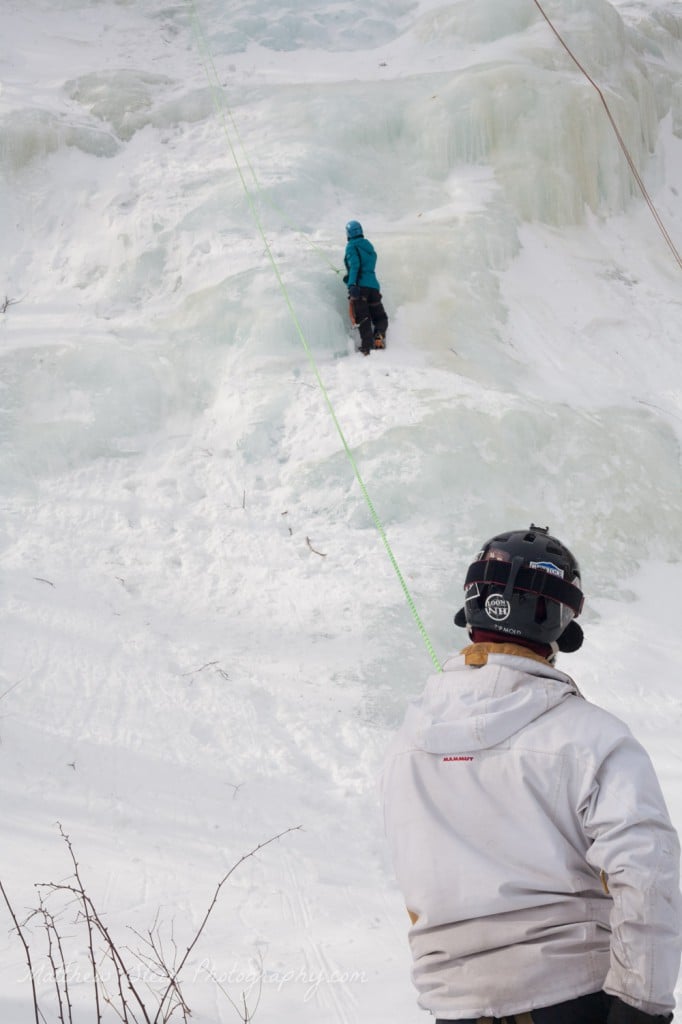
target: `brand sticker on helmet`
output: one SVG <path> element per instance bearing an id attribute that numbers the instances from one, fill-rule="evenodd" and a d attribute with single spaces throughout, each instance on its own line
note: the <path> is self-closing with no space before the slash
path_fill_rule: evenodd
<path id="1" fill-rule="evenodd" d="M 510 602 L 500 594 L 490 594 L 485 601 L 485 611 L 489 618 L 496 622 L 501 622 L 505 620 L 509 617 L 511 610 Z"/>
<path id="2" fill-rule="evenodd" d="M 556 576 L 563 579 L 565 574 L 564 571 L 553 563 L 546 561 L 532 561 L 528 564 L 530 568 L 540 568 L 552 575 Z"/>

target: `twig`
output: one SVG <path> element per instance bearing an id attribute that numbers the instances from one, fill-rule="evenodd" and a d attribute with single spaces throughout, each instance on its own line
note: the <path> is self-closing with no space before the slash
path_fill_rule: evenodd
<path id="1" fill-rule="evenodd" d="M 243 1011 L 237 1004 L 212 970 L 201 965 L 201 967 L 227 999 L 243 1021 L 246 1024 L 253 1019 L 260 1003 L 263 987 L 263 963 L 262 956 L 259 952 L 259 983 L 255 1003 L 252 1010 L 250 1012 L 246 999 L 246 992 L 242 991 Z"/>
<path id="2" fill-rule="evenodd" d="M 34 577 L 34 581 L 42 582 L 51 586 L 51 587 L 55 587 L 55 584 L 51 581 L 44 578 L 38 577 Z"/>
<path id="3" fill-rule="evenodd" d="M 59 1010 L 59 1020 L 62 1024 L 66 1024 L 64 1013 L 64 1002 L 66 1002 L 69 1024 L 72 1022 L 71 1006 L 69 996 L 67 968 L 60 936 L 56 925 L 54 916 L 45 907 L 41 895 L 39 901 L 39 912 L 43 915 L 44 926 L 47 936 L 47 957 L 51 967 L 55 986 Z M 55 961 L 54 947 L 56 946 L 60 959 L 60 968 Z M 60 989 L 59 979 L 60 969 L 62 973 L 64 992 Z"/>
<path id="4" fill-rule="evenodd" d="M 129 1008 L 133 1023 L 138 1024 L 138 1019 L 134 1012 L 128 1006 L 123 989 L 123 973 L 119 964 L 109 950 L 108 954 L 113 965 L 117 981 L 118 995 L 121 1005 L 121 1011 L 117 1008 L 105 990 L 103 994 L 104 1001 L 111 1007 L 124 1024 L 130 1024 L 131 1018 L 129 1015 Z"/>
<path id="5" fill-rule="evenodd" d="M 235 871 L 239 868 L 244 861 L 252 857 L 259 851 L 292 831 L 299 830 L 302 826 L 294 826 L 286 829 L 254 847 L 249 853 L 245 854 L 237 860 L 223 877 L 217 885 L 212 898 L 201 922 L 192 940 L 174 971 L 167 988 L 160 1002 L 158 1011 L 152 1024 L 159 1024 L 161 1010 L 178 977 L 196 945 L 204 930 L 217 901 L 222 888 Z"/>
<path id="6" fill-rule="evenodd" d="M 91 912 L 91 920 L 106 943 L 109 955 L 117 969 L 120 969 L 121 976 L 139 1006 L 146 1024 L 152 1024 L 141 996 L 133 982 L 128 968 L 112 938 L 106 926 L 99 916 L 90 899 L 86 896 Z M 124 1006 L 128 1005 L 124 997 Z M 135 1021 L 138 1018 L 133 1014 Z M 70 888 L 66 886 L 62 888 Z"/>
<path id="7" fill-rule="evenodd" d="M 71 892 L 81 903 L 89 937 L 89 952 L 93 973 L 96 1004 L 97 1022 L 101 1023 L 101 1012 L 99 996 L 99 981 L 92 937 L 94 927 L 105 942 L 108 954 L 138 1005 L 146 1023 L 152 1024 L 143 1001 L 133 981 L 128 968 L 92 901 L 85 891 L 80 876 L 78 866 L 69 836 L 64 831 L 60 823 L 58 823 L 59 830 L 68 848 L 74 868 L 74 876 L 76 880 L 76 886 L 50 883 L 50 888 L 56 891 Z M 124 996 L 123 1003 L 124 1009 L 129 1005 Z"/>
<path id="8" fill-rule="evenodd" d="M 172 969 L 168 964 L 157 922 L 156 921 L 154 927 L 148 931 L 146 938 L 137 932 L 139 938 L 151 949 L 153 956 L 144 958 L 156 975 L 160 978 L 165 978 L 169 984 L 159 1005 L 159 1010 L 166 998 L 174 997 L 175 1001 L 169 1005 L 167 1016 L 162 1017 L 164 1021 L 170 1020 L 176 1009 L 180 1009 L 185 1021 L 191 1012 L 184 998 L 177 979 L 176 967 L 178 952 L 171 928 L 171 940 L 174 950 L 172 961 Z"/>
<path id="9" fill-rule="evenodd" d="M 58 823 L 59 831 L 67 846 L 74 868 L 74 874 L 77 884 L 77 888 L 81 897 L 88 934 L 88 950 L 92 970 L 97 1024 L 101 1024 L 102 1017 L 101 1013 L 98 974 L 93 945 L 93 924 L 89 910 L 91 904 L 86 894 L 80 877 L 78 865 L 69 836 L 64 831 L 62 825 Z"/>
<path id="10" fill-rule="evenodd" d="M 306 541 L 307 545 L 312 552 L 322 557 L 326 557 L 326 553 L 322 553 L 314 548 L 311 543 L 309 537 L 306 536 Z"/>
<path id="11" fill-rule="evenodd" d="M 231 876 L 248 858 L 288 833 L 300 829 L 300 825 L 282 831 L 256 846 L 237 860 L 220 880 L 201 920 L 184 952 L 179 951 L 172 926 L 169 939 L 164 939 L 157 914 L 151 929 L 143 934 L 131 928 L 142 944 L 135 949 L 117 945 L 84 886 L 75 852 L 69 836 L 57 822 L 72 863 L 74 873 L 62 882 L 37 882 L 38 906 L 26 921 L 20 924 L 1 881 L 0 891 L 10 913 L 15 930 L 23 946 L 32 986 L 35 1024 L 48 1024 L 45 1015 L 39 1006 L 35 974 L 29 943 L 24 930 L 32 917 L 40 918 L 47 938 L 46 961 L 50 968 L 57 1001 L 55 1024 L 73 1024 L 70 977 L 59 919 L 48 908 L 46 900 L 61 898 L 60 915 L 74 909 L 77 924 L 85 923 L 88 931 L 87 945 L 95 997 L 95 1015 L 92 1024 L 103 1024 L 104 1016 L 112 1012 L 122 1024 L 167 1024 L 176 1020 L 189 1024 L 192 1013 L 182 991 L 181 974 L 204 932 L 223 888 Z M 262 996 L 263 974 L 261 969 L 258 991 L 253 1005 L 249 1007 L 250 990 L 241 994 L 241 1004 L 227 997 L 245 1024 L 252 1020 Z M 111 962 L 116 977 L 110 992 L 105 969 Z M 136 957 L 136 966 L 143 969 L 139 977 L 134 975 L 130 957 Z M 241 785 L 232 787 L 235 794 Z"/>
<path id="12" fill-rule="evenodd" d="M 182 674 L 183 677 L 193 675 L 203 671 L 207 668 L 215 666 L 219 664 L 217 660 L 206 663 L 197 669 L 187 672 Z"/>
<path id="13" fill-rule="evenodd" d="M 8 695 L 11 691 L 21 684 L 25 680 L 20 679 L 9 687 L 2 693 L 0 695 L 0 700 L 4 699 L 4 697 Z"/>
<path id="14" fill-rule="evenodd" d="M 19 924 L 14 911 L 1 880 L 0 881 L 0 891 L 4 899 L 18 935 L 23 946 L 28 966 L 31 982 L 34 1010 L 35 1024 L 40 1024 L 39 1017 L 38 1001 L 33 968 L 29 947 L 22 930 Z"/>
<path id="15" fill-rule="evenodd" d="M 196 669 L 182 674 L 182 677 L 192 676 L 201 672 L 208 668 L 219 666 L 219 662 L 216 660 L 207 663 Z M 229 681 L 229 675 L 225 670 L 219 667 L 215 671 L 223 678 Z"/>

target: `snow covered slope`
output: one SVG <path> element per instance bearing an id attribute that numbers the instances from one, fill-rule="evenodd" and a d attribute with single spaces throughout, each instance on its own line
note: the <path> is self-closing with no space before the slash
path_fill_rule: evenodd
<path id="1" fill-rule="evenodd" d="M 682 296 L 680 269 L 642 199 L 596 93 L 568 57 L 531 0 L 376 0 L 369 14 L 360 2 L 6 0 L 0 44 L 0 387 L 2 597 L 0 795 L 4 822 L 0 877 L 19 911 L 35 905 L 34 882 L 66 877 L 70 864 L 56 822 L 71 835 L 89 891 L 123 942 L 160 919 L 182 947 L 197 928 L 218 879 L 240 856 L 281 830 L 301 826 L 245 862 L 230 880 L 188 968 L 187 983 L 198 1024 L 236 1019 L 228 1000 L 263 985 L 257 1020 L 405 1024 L 419 1017 L 410 983 L 404 915 L 386 856 L 374 784 L 388 735 L 433 665 L 351 467 L 301 338 L 305 340 L 432 644 L 441 660 L 465 638 L 452 624 L 466 565 L 480 542 L 499 529 L 546 523 L 577 553 L 587 594 L 584 649 L 562 661 L 586 695 L 624 717 L 653 754 L 677 825 L 682 827 L 679 568 Z M 677 1 L 547 0 L 545 8 L 604 95 L 678 251 L 682 244 L 682 13 Z M 359 218 L 379 253 L 378 272 L 391 322 L 387 351 L 355 356 L 341 277 L 345 221 Z M 6 928 L 0 939 L 0 1019 L 16 1024 L 33 1019 L 22 948 Z M 84 1021 L 93 1019 L 83 943 L 74 954 L 74 998 Z M 46 1007 L 53 989 L 40 977 Z"/>

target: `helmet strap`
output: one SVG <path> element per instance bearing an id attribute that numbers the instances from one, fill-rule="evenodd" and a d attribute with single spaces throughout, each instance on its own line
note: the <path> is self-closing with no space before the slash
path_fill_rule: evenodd
<path id="1" fill-rule="evenodd" d="M 504 589 L 503 595 L 507 602 L 511 600 L 516 580 L 519 570 L 524 564 L 524 558 L 519 555 L 515 555 L 512 560 L 510 566 L 508 579 Z"/>

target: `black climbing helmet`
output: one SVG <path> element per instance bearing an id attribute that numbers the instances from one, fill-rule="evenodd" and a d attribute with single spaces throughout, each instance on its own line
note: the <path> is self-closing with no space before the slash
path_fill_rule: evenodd
<path id="1" fill-rule="evenodd" d="M 346 235 L 348 240 L 355 238 L 363 237 L 363 229 L 361 224 L 356 220 L 350 220 L 346 225 Z"/>
<path id="2" fill-rule="evenodd" d="M 546 529 L 531 524 L 530 528 L 499 534 L 485 544 L 468 570 L 464 585 L 466 605 L 455 615 L 455 624 L 472 630 L 478 629 L 548 645 L 565 652 L 577 650 L 581 645 L 583 637 L 582 628 L 573 621 L 581 612 L 583 605 L 579 564 L 570 551 Z"/>

